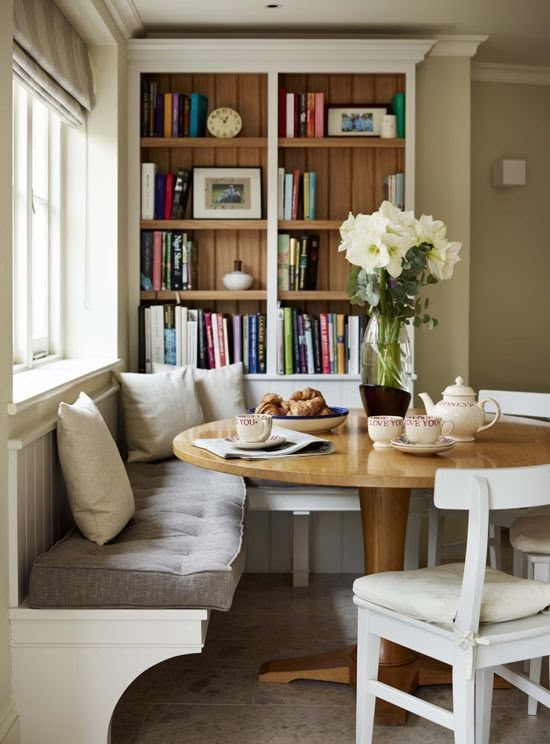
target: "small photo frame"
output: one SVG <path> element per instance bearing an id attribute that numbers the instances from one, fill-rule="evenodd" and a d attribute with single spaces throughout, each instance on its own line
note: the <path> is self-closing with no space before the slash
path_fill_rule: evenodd
<path id="1" fill-rule="evenodd" d="M 328 105 L 327 112 L 326 132 L 328 136 L 349 137 L 379 137 L 381 133 L 381 127 L 383 116 L 387 114 L 390 108 L 389 104 L 380 105 L 376 104 L 368 105 L 360 105 L 356 104 L 348 105 Z"/>
<path id="2" fill-rule="evenodd" d="M 261 167 L 248 168 L 232 167 L 194 167 L 193 172 L 193 219 L 261 219 Z"/>

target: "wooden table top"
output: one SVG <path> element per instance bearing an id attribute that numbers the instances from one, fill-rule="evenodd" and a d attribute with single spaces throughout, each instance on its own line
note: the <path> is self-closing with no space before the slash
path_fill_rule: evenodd
<path id="1" fill-rule="evenodd" d="M 426 457 L 407 454 L 391 449 L 375 450 L 367 432 L 367 420 L 364 412 L 359 409 L 350 411 L 347 421 L 332 432 L 324 432 L 318 436 L 335 441 L 336 451 L 329 455 L 253 461 L 236 459 L 226 460 L 192 445 L 192 440 L 223 436 L 234 433 L 233 420 L 218 421 L 189 429 L 175 437 L 173 447 L 177 457 L 196 466 L 240 476 L 296 483 L 356 487 L 399 488 L 416 488 L 433 487 L 436 469 L 441 468 L 487 468 L 529 466 L 550 463 L 550 425 L 532 420 L 506 417 L 489 430 L 480 433 L 474 442 L 458 443 L 449 452 Z"/>

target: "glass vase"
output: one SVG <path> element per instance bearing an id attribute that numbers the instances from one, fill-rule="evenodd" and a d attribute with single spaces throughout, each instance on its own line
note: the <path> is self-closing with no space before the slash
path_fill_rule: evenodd
<path id="1" fill-rule="evenodd" d="M 363 403 L 367 415 L 405 415 L 411 399 L 409 388 L 411 373 L 411 353 L 409 337 L 404 323 L 396 319 L 389 318 L 373 312 L 366 328 L 361 347 L 361 381 L 360 390 Z"/>

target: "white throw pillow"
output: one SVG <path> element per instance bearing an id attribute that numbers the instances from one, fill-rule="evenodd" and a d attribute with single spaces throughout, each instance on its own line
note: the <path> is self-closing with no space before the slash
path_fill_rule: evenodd
<path id="1" fill-rule="evenodd" d="M 57 436 L 59 457 L 66 485 L 70 506 L 75 522 L 84 536 L 95 543 L 102 545 L 117 535 L 133 515 L 135 510 L 134 497 L 124 465 L 116 445 L 106 424 L 94 403 L 85 393 L 80 393 L 78 400 L 72 405 L 61 402 L 58 409 Z"/>
<path id="2" fill-rule="evenodd" d="M 243 367 L 242 362 L 233 364 L 209 370 L 197 368 L 192 368 L 198 395 L 204 415 L 204 419 L 208 422 L 233 417 L 246 411 L 243 386 Z M 153 363 L 153 373 L 173 369 L 173 366 L 157 363 Z"/>
<path id="3" fill-rule="evenodd" d="M 168 372 L 160 372 L 156 374 L 124 373 L 115 373 L 121 385 L 121 397 L 124 415 L 126 442 L 128 453 L 128 462 L 145 462 L 159 460 L 173 456 L 172 443 L 175 436 L 184 430 L 205 422 L 198 396 L 191 368 L 180 367 Z"/>
<path id="4" fill-rule="evenodd" d="M 353 590 L 359 598 L 421 620 L 452 626 L 457 611 L 464 566 L 463 562 L 409 571 L 375 573 L 355 580 Z M 485 579 L 480 616 L 480 622 L 503 622 L 535 614 L 550 605 L 550 585 L 543 582 L 523 579 L 486 567 Z"/>

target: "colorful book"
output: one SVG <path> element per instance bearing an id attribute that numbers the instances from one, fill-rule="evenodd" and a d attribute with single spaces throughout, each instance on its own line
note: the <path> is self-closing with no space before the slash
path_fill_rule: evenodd
<path id="1" fill-rule="evenodd" d="M 281 375 L 285 375 L 285 353 L 284 330 L 284 308 L 279 305 L 277 309 L 277 374 Z"/>
<path id="2" fill-rule="evenodd" d="M 307 112 L 306 135 L 308 137 L 315 137 L 315 92 L 307 92 Z"/>
<path id="3" fill-rule="evenodd" d="M 164 94 L 157 92 L 155 101 L 154 118 L 154 137 L 164 137 Z"/>
<path id="4" fill-rule="evenodd" d="M 257 313 L 258 337 L 258 354 L 257 367 L 259 373 L 266 373 L 266 317 L 264 313 Z"/>
<path id="5" fill-rule="evenodd" d="M 242 361 L 241 329 L 241 314 L 234 314 L 232 319 L 233 331 L 233 362 L 236 363 Z"/>
<path id="6" fill-rule="evenodd" d="M 175 320 L 174 305 L 164 305 L 164 364 L 176 365 L 176 339 Z"/>
<path id="7" fill-rule="evenodd" d="M 258 316 L 252 313 L 249 317 L 249 373 L 254 374 L 258 372 Z"/>
<path id="8" fill-rule="evenodd" d="M 298 246 L 299 252 L 299 256 L 297 256 L 297 267 L 298 273 L 297 277 L 296 288 L 301 291 L 305 289 L 306 275 L 308 260 L 308 236 L 305 236 L 300 239 Z"/>
<path id="9" fill-rule="evenodd" d="M 330 361 L 329 338 L 328 313 L 320 313 L 320 327 L 321 351 L 322 373 L 325 374 L 330 374 Z"/>
<path id="10" fill-rule="evenodd" d="M 330 374 L 335 374 L 335 355 L 336 351 L 335 336 L 335 332 L 334 313 L 328 313 L 328 341 L 329 363 L 329 370 Z"/>
<path id="11" fill-rule="evenodd" d="M 201 93 L 193 92 L 190 97 L 189 137 L 204 137 L 206 132 L 206 124 L 208 101 L 207 97 Z"/>
<path id="12" fill-rule="evenodd" d="M 141 186 L 141 216 L 142 220 L 153 220 L 155 216 L 155 177 L 158 170 L 158 165 L 150 162 L 142 163 L 141 170 L 142 181 Z"/>
<path id="13" fill-rule="evenodd" d="M 305 334 L 304 314 L 300 313 L 297 313 L 296 318 L 297 322 L 298 342 L 298 354 L 299 372 L 302 374 L 307 374 L 307 358 Z"/>
<path id="14" fill-rule="evenodd" d="M 405 93 L 401 92 L 397 92 L 391 99 L 392 112 L 396 117 L 396 134 L 397 138 L 401 138 L 405 137 Z"/>
<path id="15" fill-rule="evenodd" d="M 140 238 L 140 287 L 142 290 L 149 291 L 153 289 L 153 267 L 154 245 L 153 246 L 154 237 L 152 231 L 142 231 Z"/>
<path id="16" fill-rule="evenodd" d="M 206 341 L 206 345 L 208 364 L 208 368 L 213 369 L 216 367 L 213 332 L 212 317 L 211 312 L 205 311 L 204 314 L 204 320 Z"/>
<path id="17" fill-rule="evenodd" d="M 296 220 L 298 216 L 299 199 L 300 189 L 300 172 L 298 169 L 294 169 L 292 176 L 292 191 L 291 214 L 291 219 Z"/>
<path id="18" fill-rule="evenodd" d="M 197 366 L 198 336 L 198 309 L 189 309 L 187 313 L 187 364 L 195 367 Z"/>
<path id="19" fill-rule="evenodd" d="M 172 204 L 171 211 L 171 219 L 176 220 L 184 219 L 186 208 L 188 201 L 191 185 L 192 171 L 189 169 L 182 168 L 178 169 L 174 183 Z"/>
<path id="20" fill-rule="evenodd" d="M 345 346 L 345 318 L 344 314 L 336 314 L 336 334 L 337 342 L 335 371 L 339 374 L 345 374 L 346 347 Z"/>
<path id="21" fill-rule="evenodd" d="M 292 93 L 286 93 L 286 138 L 295 138 L 295 107 L 297 110 L 296 99 L 296 94 Z"/>
<path id="22" fill-rule="evenodd" d="M 278 94 L 278 138 L 284 138 L 287 136 L 286 129 L 286 109 L 287 93 L 286 89 L 280 88 Z"/>
<path id="23" fill-rule="evenodd" d="M 165 197 L 164 212 L 163 219 L 170 219 L 172 210 L 172 204 L 174 189 L 174 174 L 168 172 L 166 175 Z"/>
<path id="24" fill-rule="evenodd" d="M 183 250 L 182 245 L 183 237 L 183 233 L 179 231 L 173 231 L 170 233 L 171 237 L 171 276 L 170 289 L 177 291 L 183 289 L 183 278 L 182 272 Z"/>
<path id="25" fill-rule="evenodd" d="M 208 359 L 206 339 L 206 334 L 204 318 L 204 312 L 202 308 L 198 308 L 198 354 L 197 365 L 199 368 L 208 369 Z"/>
<path id="26" fill-rule="evenodd" d="M 355 315 L 350 315 L 348 318 L 348 374 L 359 374 L 359 350 L 360 346 L 359 331 L 359 316 Z"/>
<path id="27" fill-rule="evenodd" d="M 285 187 L 285 172 L 283 166 L 278 169 L 278 220 L 284 220 L 284 209 Z"/>
<path id="28" fill-rule="evenodd" d="M 154 231 L 153 236 L 153 275 L 152 282 L 154 291 L 160 291 L 162 282 L 162 262 L 163 240 L 163 235 L 162 231 Z"/>
<path id="29" fill-rule="evenodd" d="M 289 290 L 289 273 L 290 235 L 286 233 L 279 233 L 278 238 L 278 290 Z"/>
<path id="30" fill-rule="evenodd" d="M 172 273 L 171 268 L 171 233 L 168 231 L 162 231 L 162 269 L 161 290 L 171 290 L 171 285 L 170 287 Z"/>
<path id="31" fill-rule="evenodd" d="M 156 173 L 155 178 L 155 196 L 154 219 L 159 220 L 164 219 L 164 211 L 166 192 L 166 174 L 160 173 Z"/>
<path id="32" fill-rule="evenodd" d="M 179 129 L 179 93 L 172 93 L 172 115 L 171 136 L 175 138 L 180 136 Z"/>
<path id="33" fill-rule="evenodd" d="M 152 373 L 151 348 L 151 307 L 145 308 L 144 318 L 145 330 L 144 334 L 145 358 L 145 366 L 144 373 Z"/>
<path id="34" fill-rule="evenodd" d="M 249 370 L 249 315 L 245 314 L 242 318 L 242 352 L 243 370 L 246 374 Z"/>
<path id="35" fill-rule="evenodd" d="M 289 289 L 292 291 L 296 289 L 296 271 L 297 251 L 298 241 L 295 237 L 290 237 L 289 242 Z"/>
<path id="36" fill-rule="evenodd" d="M 292 205 L 293 183 L 293 173 L 285 173 L 284 180 L 284 220 L 292 220 Z"/>
<path id="37" fill-rule="evenodd" d="M 316 172 L 312 171 L 309 174 L 309 206 L 308 217 L 304 212 L 304 219 L 315 220 L 316 218 Z"/>
<path id="38" fill-rule="evenodd" d="M 315 92 L 315 137 L 324 137 L 325 118 L 324 113 L 324 92 Z"/>
<path id="39" fill-rule="evenodd" d="M 223 344 L 224 352 L 223 356 L 225 360 L 225 364 L 228 365 L 231 363 L 230 350 L 229 333 L 228 320 L 225 314 L 222 318 L 222 322 Z"/>
<path id="40" fill-rule="evenodd" d="M 172 93 L 164 93 L 164 109 L 163 136 L 164 138 L 168 138 L 172 137 Z"/>
<path id="41" fill-rule="evenodd" d="M 314 365 L 314 370 L 316 374 L 321 374 L 323 370 L 322 368 L 321 351 L 321 342 L 320 321 L 319 317 L 313 316 L 312 319 L 312 327 L 313 331 L 312 333 L 313 343 Z"/>
<path id="42" fill-rule="evenodd" d="M 297 137 L 307 137 L 307 93 L 301 93 L 297 94 L 298 106 L 298 126 Z"/>
<path id="43" fill-rule="evenodd" d="M 317 286 L 317 279 L 319 255 L 319 236 L 311 234 L 307 236 L 305 248 L 307 253 L 305 274 L 304 279 L 304 290 L 316 290 Z"/>
<path id="44" fill-rule="evenodd" d="M 315 367 L 313 343 L 313 333 L 312 318 L 310 314 L 304 314 L 304 332 L 306 352 L 307 368 L 307 374 L 315 374 Z"/>
<path id="45" fill-rule="evenodd" d="M 306 171 L 303 175 L 303 195 L 302 199 L 303 207 L 303 220 L 310 220 L 310 172 Z"/>
<path id="46" fill-rule="evenodd" d="M 285 370 L 285 374 L 292 375 L 294 371 L 293 358 L 293 327 L 292 308 L 288 307 L 283 307 L 284 325 L 284 350 Z"/>

